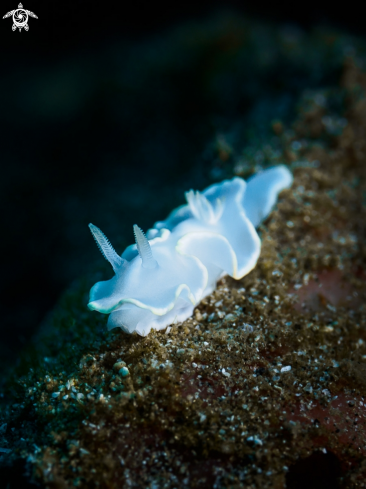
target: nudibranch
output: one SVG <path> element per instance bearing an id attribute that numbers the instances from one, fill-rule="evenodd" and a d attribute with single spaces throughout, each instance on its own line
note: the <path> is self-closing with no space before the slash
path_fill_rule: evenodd
<path id="1" fill-rule="evenodd" d="M 187 203 L 172 211 L 166 220 L 157 222 L 145 235 L 138 226 L 134 224 L 135 245 L 128 246 L 120 257 L 101 230 L 90 223 L 89 227 L 103 255 L 111 264 L 115 274 L 112 279 L 96 283 L 91 289 L 88 309 L 110 314 L 107 325 L 109 329 L 117 327 L 129 333 L 136 332 L 145 337 L 152 329 L 161 330 L 174 323 L 183 321 L 193 314 L 193 309 L 203 298 L 214 290 L 219 279 L 226 274 L 239 280 L 254 268 L 260 255 L 261 241 L 255 229 L 271 211 L 280 191 L 291 186 L 293 178 L 286 166 L 278 165 L 253 176 L 246 182 L 239 176 L 210 186 L 202 192 L 191 190 L 185 194 Z"/>

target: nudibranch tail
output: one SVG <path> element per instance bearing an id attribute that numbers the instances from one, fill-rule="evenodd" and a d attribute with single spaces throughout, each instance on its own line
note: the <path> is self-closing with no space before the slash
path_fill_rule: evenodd
<path id="1" fill-rule="evenodd" d="M 287 167 L 283 165 L 270 168 L 249 178 L 247 182 L 246 191 L 242 203 L 248 218 L 256 228 L 264 218 L 270 213 L 276 202 L 279 194 L 283 189 L 290 187 L 293 181 L 293 176 Z"/>
<path id="2" fill-rule="evenodd" d="M 140 257 L 142 261 L 143 268 L 152 269 L 157 267 L 158 263 L 153 257 L 151 247 L 148 240 L 139 226 L 135 224 L 133 227 L 135 238 L 137 249 Z"/>
<path id="3" fill-rule="evenodd" d="M 108 239 L 100 229 L 94 225 L 90 223 L 89 226 L 91 232 L 101 252 L 106 260 L 111 264 L 114 271 L 116 271 L 123 266 L 125 260 L 118 255 L 112 246 Z"/>

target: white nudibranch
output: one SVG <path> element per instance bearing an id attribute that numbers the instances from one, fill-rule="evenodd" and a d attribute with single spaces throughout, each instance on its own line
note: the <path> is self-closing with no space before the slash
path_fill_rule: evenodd
<path id="1" fill-rule="evenodd" d="M 89 309 L 110 315 L 107 324 L 109 329 L 119 327 L 130 333 L 135 331 L 145 337 L 152 329 L 161 330 L 173 323 L 181 322 L 191 316 L 194 308 L 203 298 L 214 290 L 219 279 L 226 274 L 239 280 L 254 268 L 260 254 L 261 241 L 255 229 L 271 211 L 280 191 L 290 186 L 293 179 L 289 170 L 281 164 L 253 176 L 246 182 L 238 177 L 212 185 L 202 192 L 190 190 L 186 195 L 187 204 L 174 209 L 166 220 L 158 222 L 145 235 L 138 226 L 134 225 L 135 244 L 127 247 L 122 256 L 118 255 L 104 234 L 93 224 L 88 225 L 103 255 L 111 264 L 116 275 L 110 280 L 96 283 L 90 291 Z"/>

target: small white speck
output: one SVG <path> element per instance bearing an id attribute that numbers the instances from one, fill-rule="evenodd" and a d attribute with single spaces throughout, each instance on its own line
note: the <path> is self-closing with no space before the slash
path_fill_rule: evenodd
<path id="1" fill-rule="evenodd" d="M 251 441 L 255 443 L 255 444 L 262 445 L 263 445 L 263 443 L 261 439 L 256 436 L 251 436 L 247 438 L 247 441 Z"/>
<path id="2" fill-rule="evenodd" d="M 282 367 L 280 371 L 282 372 L 286 372 L 290 371 L 292 367 L 290 366 L 286 366 Z"/>
<path id="3" fill-rule="evenodd" d="M 304 388 L 305 391 L 311 393 L 313 392 L 313 388 L 310 383 L 307 383 L 305 387 Z"/>

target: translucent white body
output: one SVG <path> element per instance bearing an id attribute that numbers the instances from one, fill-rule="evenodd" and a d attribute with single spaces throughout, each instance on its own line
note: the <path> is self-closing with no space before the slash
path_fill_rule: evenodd
<path id="1" fill-rule="evenodd" d="M 113 267 L 115 275 L 112 279 L 95 284 L 90 291 L 89 309 L 109 314 L 108 328 L 119 327 L 130 334 L 134 331 L 145 337 L 152 329 L 160 330 L 175 322 L 181 322 L 188 318 L 202 298 L 214 290 L 219 279 L 227 274 L 238 280 L 254 269 L 260 253 L 260 239 L 255 229 L 271 211 L 281 190 L 290 186 L 292 182 L 292 175 L 285 166 L 280 165 L 253 176 L 246 182 L 238 177 L 212 185 L 201 193 L 192 191 L 186 192 L 187 204 L 179 207 L 172 212 L 165 221 L 157 222 L 147 233 L 147 239 L 138 226 L 134 226 L 136 244 L 128 246 L 120 258 L 101 231 L 91 224 L 91 230 L 103 254 Z"/>

